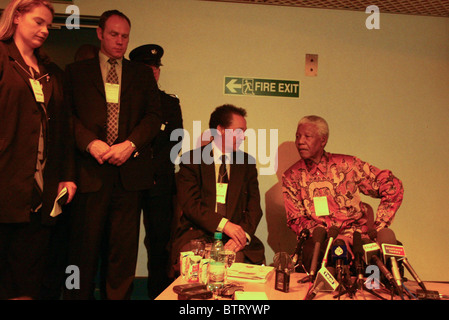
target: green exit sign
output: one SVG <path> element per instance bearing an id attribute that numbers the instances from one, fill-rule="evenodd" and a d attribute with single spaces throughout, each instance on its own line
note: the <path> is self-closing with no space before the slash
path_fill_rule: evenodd
<path id="1" fill-rule="evenodd" d="M 242 95 L 267 96 L 290 97 L 298 98 L 300 90 L 300 81 L 267 79 L 235 77 L 225 77 L 224 87 L 224 93 L 230 95 Z"/>

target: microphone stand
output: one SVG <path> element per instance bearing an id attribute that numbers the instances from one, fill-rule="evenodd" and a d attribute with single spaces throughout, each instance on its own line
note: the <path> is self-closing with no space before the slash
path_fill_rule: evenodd
<path id="1" fill-rule="evenodd" d="M 342 267 L 343 273 L 342 271 L 341 281 L 339 287 L 339 293 L 336 295 L 334 295 L 334 298 L 338 298 L 339 301 L 341 299 L 340 298 L 343 294 L 347 293 L 352 300 L 355 291 L 353 290 L 354 284 L 351 284 L 349 277 L 349 272 L 348 265 L 347 267 L 346 265 Z"/>
<path id="2" fill-rule="evenodd" d="M 364 291 L 365 291 L 382 300 L 388 300 L 373 290 L 368 288 L 365 283 L 363 279 L 356 279 L 356 281 L 354 281 L 353 285 L 350 290 L 354 292 L 354 296 L 357 290 L 362 290 L 362 296 Z"/>
<path id="3" fill-rule="evenodd" d="M 400 300 L 405 300 L 404 297 L 402 284 L 401 286 L 399 286 L 394 282 L 389 282 L 385 284 L 386 289 L 387 288 L 390 287 L 389 289 L 391 293 L 391 300 L 394 300 L 394 295 L 396 295 L 402 299 Z"/>
<path id="4" fill-rule="evenodd" d="M 312 282 L 313 280 L 313 279 L 312 275 L 309 274 L 303 264 L 302 263 L 302 267 L 304 271 L 306 274 L 306 276 L 298 280 L 297 283 L 301 283 Z"/>
<path id="5" fill-rule="evenodd" d="M 388 300 L 377 293 L 373 290 L 372 289 L 368 289 L 364 283 L 362 286 L 362 290 L 363 290 L 373 295 L 382 300 Z"/>
<path id="6" fill-rule="evenodd" d="M 351 286 L 346 288 L 345 290 L 340 292 L 339 294 L 334 296 L 334 298 L 338 298 L 342 295 L 346 293 L 348 293 L 351 299 L 352 298 L 353 298 L 358 290 L 361 290 L 363 295 L 363 291 L 365 291 L 382 300 L 388 300 L 373 290 L 368 288 L 365 284 L 363 280 L 364 279 L 356 279 L 352 284 Z M 394 295 L 393 291 L 389 291 L 392 293 L 392 300 Z"/>

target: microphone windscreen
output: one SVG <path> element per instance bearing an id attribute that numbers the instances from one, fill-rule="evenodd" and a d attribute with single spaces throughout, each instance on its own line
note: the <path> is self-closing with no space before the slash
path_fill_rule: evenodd
<path id="1" fill-rule="evenodd" d="M 394 233 L 391 229 L 387 228 L 385 228 L 380 230 L 379 230 L 377 234 L 377 238 L 378 242 L 380 245 L 384 243 L 387 244 L 392 244 L 396 245 L 397 243 L 397 241 Z"/>
<path id="2" fill-rule="evenodd" d="M 276 253 L 273 259 L 273 265 L 275 268 L 276 269 L 284 270 L 286 269 L 290 270 L 294 270 L 294 266 L 291 258 L 289 254 L 285 252 L 280 252 Z"/>
<path id="3" fill-rule="evenodd" d="M 371 240 L 375 241 L 377 237 L 377 231 L 374 229 L 369 229 L 367 232 L 368 235 Z"/>
<path id="4" fill-rule="evenodd" d="M 300 232 L 300 236 L 299 237 L 301 238 L 308 239 L 310 235 L 310 233 L 309 229 L 305 229 L 307 228 L 301 230 L 303 231 Z"/>
<path id="5" fill-rule="evenodd" d="M 327 235 L 325 228 L 319 226 L 314 229 L 312 234 L 312 238 L 315 244 L 317 242 L 323 243 L 326 237 L 326 233 Z"/>
<path id="6" fill-rule="evenodd" d="M 329 228 L 328 236 L 333 238 L 334 239 L 338 236 L 339 232 L 339 228 L 337 226 L 333 226 Z"/>
<path id="7" fill-rule="evenodd" d="M 344 241 L 345 240 L 340 239 L 336 239 L 333 243 L 333 246 L 344 246 L 346 245 Z"/>

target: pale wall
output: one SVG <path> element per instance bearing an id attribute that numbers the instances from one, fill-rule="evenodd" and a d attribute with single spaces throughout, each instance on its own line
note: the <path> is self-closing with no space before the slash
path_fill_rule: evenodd
<path id="1" fill-rule="evenodd" d="M 385 14 L 380 15 L 380 30 L 369 30 L 364 26 L 368 15 L 363 12 L 337 11 L 261 5 L 248 5 L 189 0 L 114 1 L 94 0 L 75 0 L 83 15 L 99 15 L 105 10 L 116 8 L 128 15 L 132 21 L 132 33 L 128 51 L 144 43 L 159 43 L 165 50 L 160 84 L 165 91 L 179 95 L 182 105 L 185 128 L 192 132 L 192 121 L 201 121 L 205 130 L 211 110 L 222 103 L 232 103 L 248 110 L 248 128 L 278 130 L 279 157 L 279 169 L 277 174 L 259 176 L 263 215 L 257 234 L 266 245 L 267 262 L 271 263 L 275 252 L 289 250 L 294 246 L 294 237 L 286 227 L 279 181 L 281 172 L 298 159 L 293 143 L 297 121 L 306 114 L 318 114 L 327 119 L 330 126 L 330 139 L 326 149 L 330 152 L 353 154 L 380 168 L 388 168 L 403 181 L 405 192 L 403 203 L 392 226 L 397 238 L 403 242 L 410 262 L 423 280 L 449 280 L 448 261 L 448 231 L 449 217 L 446 203 L 449 196 L 449 171 L 447 165 L 449 157 L 449 75 L 449 19 Z M 302 81 L 300 98 L 230 96 L 224 94 L 224 76 L 253 77 Z M 318 77 L 306 77 L 304 71 L 305 53 L 319 54 Z M 146 255 L 141 245 L 137 275 L 146 275 Z M 364 199 L 376 208 L 379 200 Z M 58 11 L 63 12 L 65 7 L 58 5 Z"/>

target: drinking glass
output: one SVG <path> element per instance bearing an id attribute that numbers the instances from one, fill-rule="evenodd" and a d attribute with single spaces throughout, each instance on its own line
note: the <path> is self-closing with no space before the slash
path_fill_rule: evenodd
<path id="1" fill-rule="evenodd" d="M 224 250 L 219 253 L 219 261 L 224 263 L 225 265 L 225 283 L 229 282 L 228 281 L 227 276 L 228 270 L 231 266 L 235 260 L 236 256 L 236 254 L 234 251 L 230 250 Z"/>
<path id="2" fill-rule="evenodd" d="M 210 257 L 212 246 L 213 244 L 209 242 L 210 243 L 206 243 L 205 246 L 205 252 L 204 257 L 205 259 L 209 259 Z"/>
<path id="3" fill-rule="evenodd" d="M 205 240 L 201 239 L 194 239 L 190 241 L 190 250 L 194 252 L 195 255 L 198 255 L 204 258 L 205 252 L 205 244 L 206 246 Z"/>

